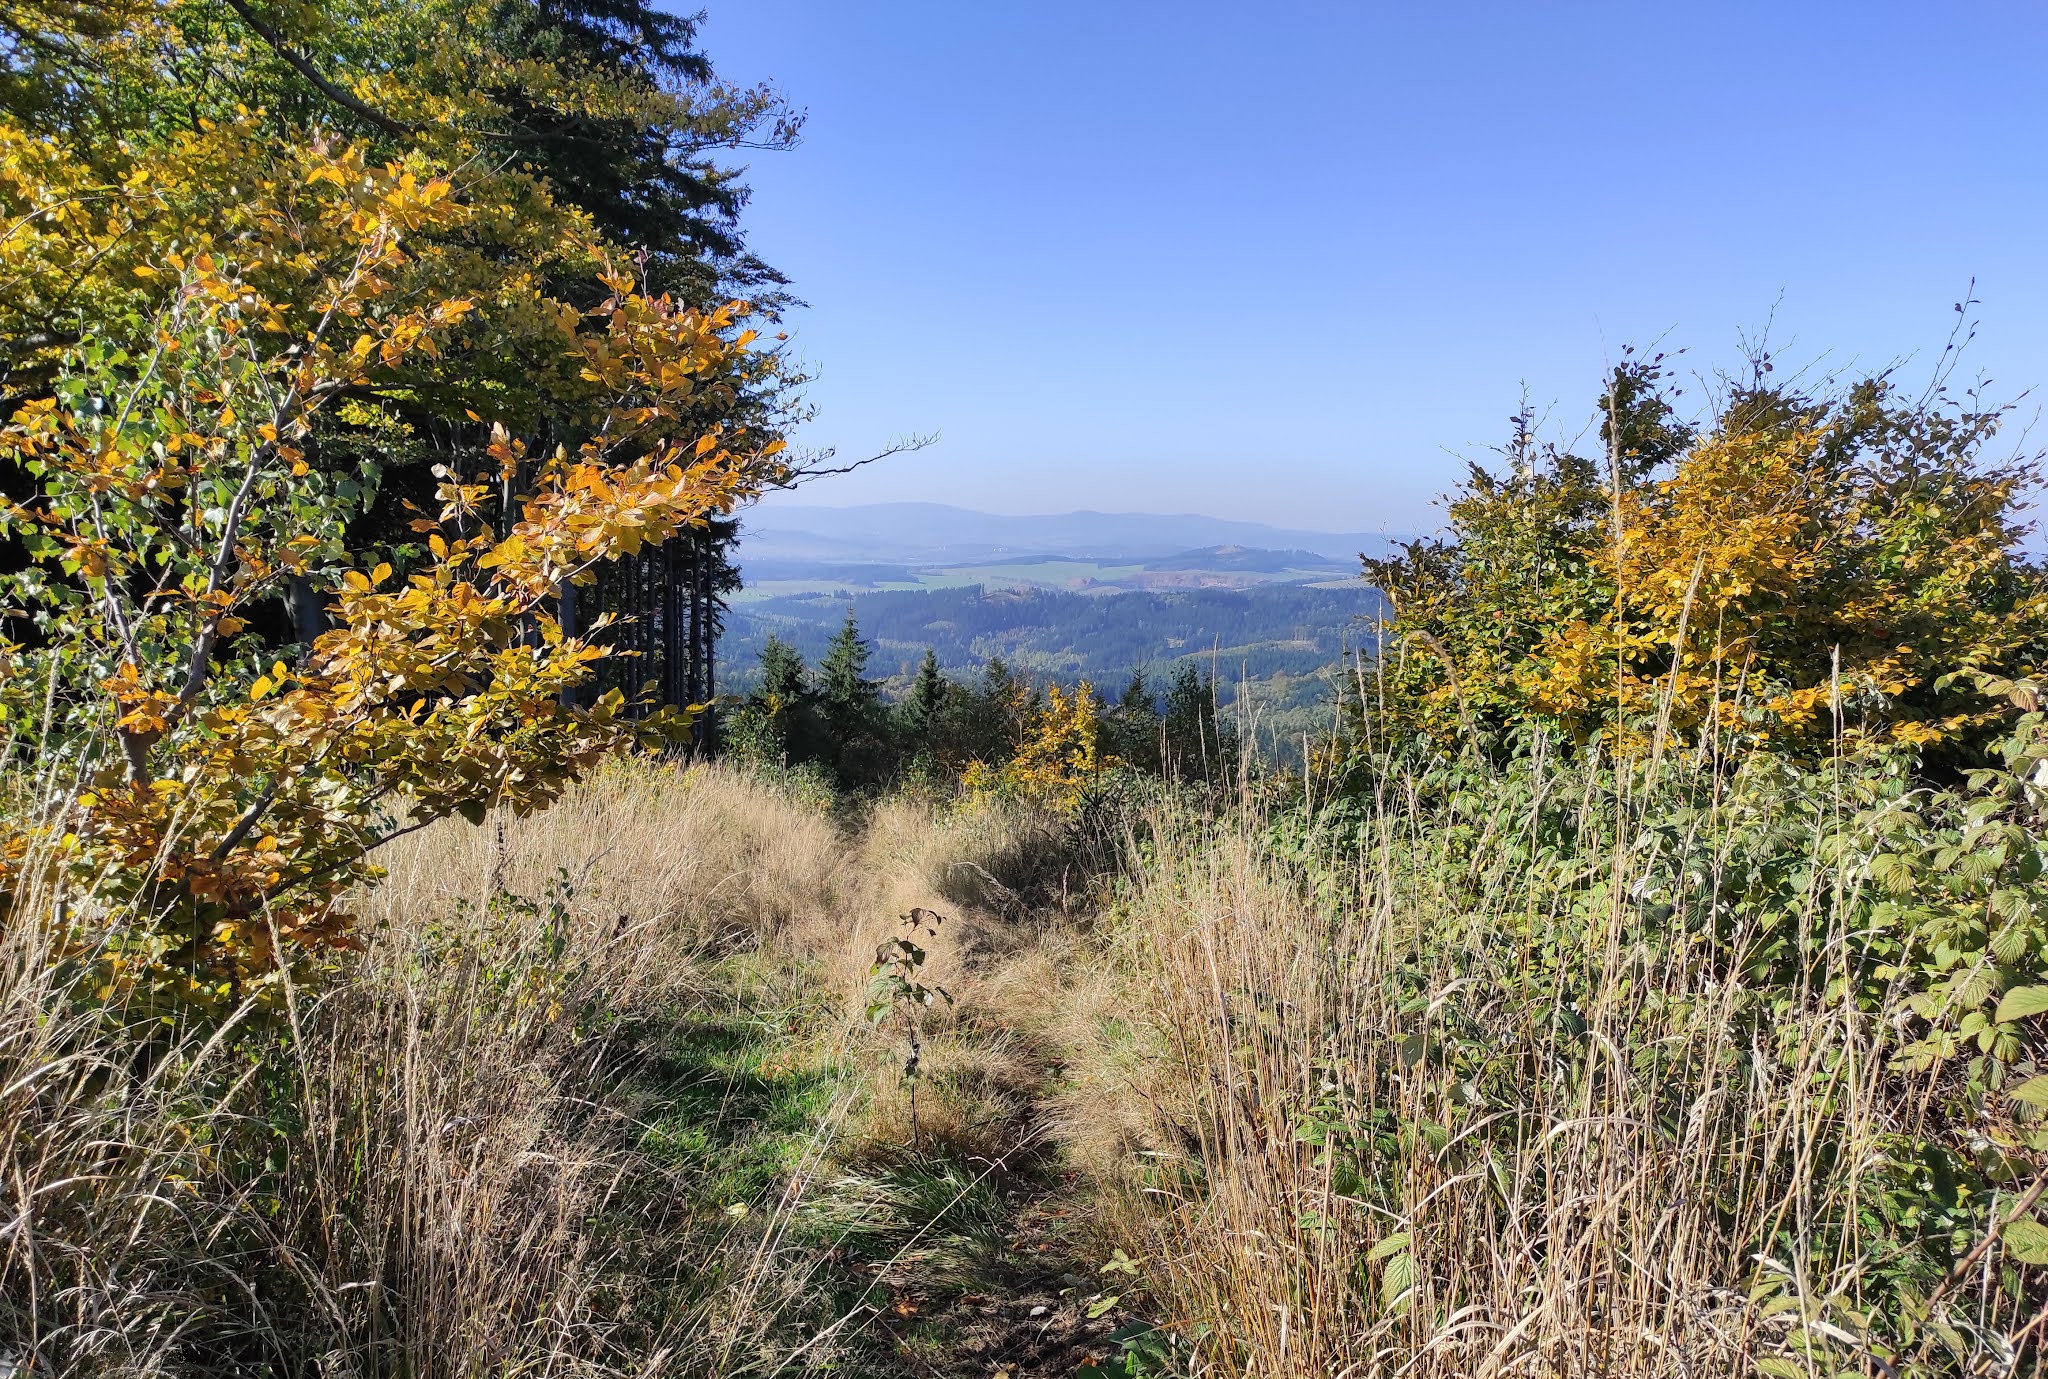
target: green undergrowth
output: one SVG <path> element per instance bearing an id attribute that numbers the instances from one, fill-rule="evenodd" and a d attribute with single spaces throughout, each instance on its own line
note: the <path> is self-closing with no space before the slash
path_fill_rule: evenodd
<path id="1" fill-rule="evenodd" d="M 670 1021 L 638 1032 L 635 1063 L 626 1086 L 644 1110 L 636 1147 L 656 1164 L 688 1175 L 701 1202 L 736 1215 L 770 1205 L 790 1179 L 815 1161 L 854 1088 L 855 1070 L 842 1053 L 825 1048 L 826 1010 L 797 991 L 748 991 L 750 959 L 725 959 L 707 971 L 716 988 L 697 1008 L 677 1012 Z"/>

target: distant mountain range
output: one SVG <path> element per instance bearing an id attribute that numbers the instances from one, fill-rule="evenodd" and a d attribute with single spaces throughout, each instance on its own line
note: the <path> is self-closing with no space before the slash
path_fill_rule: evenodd
<path id="1" fill-rule="evenodd" d="M 1391 538 L 1364 533 L 1313 532 L 1197 515 L 1073 513 L 1008 517 L 927 502 L 848 507 L 774 506 L 745 513 L 738 556 L 745 587 L 735 592 L 720 645 L 725 687 L 744 692 L 758 672 L 758 656 L 771 635 L 790 643 L 814 663 L 849 613 L 873 646 L 870 674 L 902 685 L 929 647 L 949 674 L 972 676 L 994 655 L 1033 677 L 1087 678 L 1114 691 L 1137 669 L 1161 676 L 1182 662 L 1197 662 L 1225 683 L 1226 696 L 1256 682 L 1261 711 L 1291 734 L 1326 719 L 1326 673 L 1345 653 L 1368 643 L 1381 598 L 1361 577 L 1359 554 L 1387 552 Z"/>
<path id="2" fill-rule="evenodd" d="M 1293 530 L 1252 522 L 1203 516 L 1079 511 L 1055 515 L 1007 516 L 930 503 L 903 502 L 841 507 L 780 505 L 747 512 L 742 519 L 742 564 L 796 562 L 907 564 L 958 564 L 1032 556 L 1155 562 L 1167 557 L 1224 547 L 1244 548 L 1246 561 L 1257 561 L 1252 552 L 1308 553 L 1350 566 L 1360 554 L 1385 552 L 1393 541 L 1384 535 Z"/>

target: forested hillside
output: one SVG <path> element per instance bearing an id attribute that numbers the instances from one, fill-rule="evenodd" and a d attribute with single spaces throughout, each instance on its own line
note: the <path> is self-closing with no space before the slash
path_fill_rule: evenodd
<path id="1" fill-rule="evenodd" d="M 872 592 L 848 595 L 790 595 L 741 603 L 732 611 L 722 648 L 738 689 L 753 685 L 759 648 L 776 635 L 815 659 L 849 611 L 876 647 L 876 669 L 883 678 L 906 682 L 928 646 L 948 672 L 973 673 L 992 656 L 1039 677 L 1121 682 L 1136 670 L 1164 673 L 1178 662 L 1195 659 L 1225 682 L 1314 675 L 1338 662 L 1345 650 L 1368 646 L 1379 599 L 1361 579 L 1346 588 L 1281 585 L 1242 590 L 1208 589 L 1171 593 L 1088 594 L 1032 589 L 963 589 Z"/>

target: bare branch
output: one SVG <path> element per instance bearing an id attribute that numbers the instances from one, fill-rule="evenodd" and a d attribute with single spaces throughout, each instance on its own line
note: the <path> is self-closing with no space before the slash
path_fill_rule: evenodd
<path id="1" fill-rule="evenodd" d="M 289 65 L 329 99 L 388 134 L 402 136 L 418 132 L 419 126 L 400 121 L 377 110 L 321 75 L 308 59 L 294 50 L 284 36 L 257 16 L 246 0 L 225 0 L 230 8 Z"/>
<path id="2" fill-rule="evenodd" d="M 223 860 L 246 839 L 276 798 L 279 784 L 273 779 L 211 851 L 209 860 L 217 864 Z"/>
<path id="3" fill-rule="evenodd" d="M 781 489 L 791 489 L 814 479 L 846 474 L 892 456 L 917 452 L 936 444 L 939 438 L 937 432 L 923 435 L 914 435 L 893 443 L 876 454 L 843 465 L 831 465 L 827 463 L 835 457 L 836 451 L 830 448 L 803 455 L 789 465 L 787 475 L 770 486 Z"/>

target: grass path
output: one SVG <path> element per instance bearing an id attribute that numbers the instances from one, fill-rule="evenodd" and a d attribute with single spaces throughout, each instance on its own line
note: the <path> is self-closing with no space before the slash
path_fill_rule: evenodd
<path id="1" fill-rule="evenodd" d="M 812 966 L 746 954 L 715 965 L 698 1007 L 639 1033 L 624 1094 L 638 1109 L 641 1151 L 691 1185 L 691 1210 L 778 1232 L 791 1267 L 806 1275 L 802 1310 L 812 1334 L 829 1330 L 833 1372 L 881 1376 L 1070 1376 L 1111 1353 L 1110 1334 L 1128 1321 L 1083 1260 L 1085 1204 L 1076 1175 L 1063 1170 L 1034 1100 L 1023 1098 L 993 1138 L 1007 1147 L 993 1156 L 964 1154 L 928 1139 L 924 1152 L 872 1138 L 878 1127 L 860 1124 L 869 1089 L 898 1075 L 870 1049 L 852 1048 Z M 1026 1082 L 1044 1083 L 1050 1060 L 1031 1059 Z"/>

